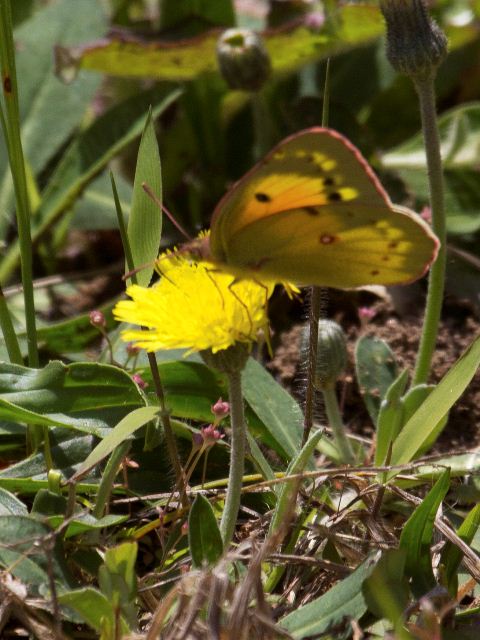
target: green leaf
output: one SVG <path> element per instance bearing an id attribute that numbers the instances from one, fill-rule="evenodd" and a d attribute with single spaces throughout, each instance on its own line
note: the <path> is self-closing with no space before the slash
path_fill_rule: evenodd
<path id="1" fill-rule="evenodd" d="M 104 172 L 88 186 L 83 194 L 82 198 L 77 201 L 75 205 L 74 215 L 71 224 L 71 228 L 93 230 L 117 229 L 118 225 L 111 183 L 109 176 Z M 130 183 L 119 174 L 115 178 L 117 188 L 123 213 L 127 219 L 130 213 L 130 209 L 132 196 L 132 187 Z"/>
<path id="2" fill-rule="evenodd" d="M 53 530 L 49 527 L 30 516 L 10 515 L 0 516 L 0 565 L 24 583 L 32 594 L 38 594 L 40 589 L 49 583 L 49 574 L 51 570 L 60 587 L 64 589 L 74 587 L 74 582 L 66 566 L 62 544 L 59 536 L 53 536 Z"/>
<path id="3" fill-rule="evenodd" d="M 81 616 L 82 620 L 97 632 L 101 632 L 104 625 L 104 620 L 109 620 L 113 628 L 114 624 L 114 613 L 112 604 L 107 597 L 92 587 L 87 587 L 80 589 L 74 590 L 61 594 L 58 598 L 60 604 L 70 608 Z M 121 632 L 127 634 L 128 632 L 128 626 L 121 620 Z"/>
<path id="4" fill-rule="evenodd" d="M 301 444 L 303 418 L 301 410 L 297 403 L 291 397 L 258 362 L 250 357 L 242 375 L 242 380 L 244 395 L 247 402 L 263 423 L 272 439 L 280 446 L 284 458 L 288 460 L 298 453 Z"/>
<path id="5" fill-rule="evenodd" d="M 158 256 L 162 227 L 162 212 L 158 205 L 149 197 L 142 187 L 143 183 L 147 184 L 159 201 L 162 202 L 162 183 L 160 157 L 151 112 L 149 112 L 145 125 L 141 140 L 137 159 L 131 213 L 128 223 L 128 237 L 135 269 L 149 264 L 135 275 L 139 286 L 148 286 L 154 270 L 154 261 Z"/>
<path id="6" fill-rule="evenodd" d="M 81 46 L 68 48 L 62 47 L 56 49 L 57 70 L 67 79 L 71 79 L 76 70 L 82 68 L 125 77 L 132 76 L 181 81 L 192 80 L 204 73 L 217 72 L 216 45 L 220 31 L 209 31 L 197 37 L 174 42 L 170 40 L 153 42 L 138 39 L 126 41 L 115 36 Z M 338 8 L 339 18 L 337 31 L 324 29 L 317 32 L 295 23 L 280 30 L 269 30 L 263 34 L 265 45 L 270 56 L 274 75 L 292 72 L 304 65 L 351 48 L 356 45 L 369 43 L 383 33 L 383 21 L 378 7 L 357 5 L 351 5 Z"/>
<path id="7" fill-rule="evenodd" d="M 126 372 L 113 366 L 96 363 L 75 363 L 67 365 L 57 361 L 52 361 L 42 369 L 35 369 L 3 363 L 0 364 L 0 419 L 50 426 L 60 426 L 102 436 L 109 420 L 116 419 L 131 408 L 143 405 L 144 399 L 137 386 Z"/>
<path id="8" fill-rule="evenodd" d="M 291 480 L 283 483 L 269 528 L 269 534 L 271 535 L 277 532 L 279 528 L 285 520 L 289 508 L 294 494 L 297 489 L 299 484 L 298 480 Z M 286 472 L 286 477 L 298 474 L 303 472 L 310 461 L 314 451 L 323 433 L 322 431 L 315 431 L 309 438 L 296 457 L 291 460 Z"/>
<path id="9" fill-rule="evenodd" d="M 409 462 L 414 456 L 447 413 L 466 388 L 480 365 L 480 338 L 477 338 L 464 353 L 425 400 L 404 427 L 393 445 L 391 463 L 395 465 Z M 388 476 L 393 478 L 393 472 Z"/>
<path id="10" fill-rule="evenodd" d="M 377 432 L 374 465 L 379 466 L 385 464 L 386 458 L 391 445 L 397 436 L 403 424 L 403 405 L 401 400 L 406 388 L 408 381 L 408 371 L 404 369 L 388 389 L 381 403 L 377 421 Z"/>
<path id="11" fill-rule="evenodd" d="M 438 120 L 442 159 L 445 175 L 445 206 L 447 214 L 447 230 L 452 233 L 471 233 L 480 229 L 480 220 L 478 216 L 478 207 L 480 200 L 480 193 L 478 167 L 478 150 L 480 146 L 480 102 L 457 106 L 441 115 Z M 395 169 L 414 192 L 418 198 L 426 202 L 429 200 L 425 152 L 422 133 L 421 132 L 383 156 L 382 164 L 389 169 Z"/>
<path id="12" fill-rule="evenodd" d="M 28 510 L 25 504 L 19 500 L 16 496 L 5 489 L 0 487 L 0 515 L 28 515 Z"/>
<path id="13" fill-rule="evenodd" d="M 378 554 L 369 558 L 356 569 L 350 576 L 339 582 L 322 596 L 305 605 L 300 607 L 280 620 L 280 625 L 285 629 L 296 639 L 315 637 L 322 635 L 331 627 L 343 624 L 342 629 L 336 629 L 335 640 L 345 639 L 351 637 L 351 627 L 348 621 L 351 618 L 358 620 L 367 611 L 367 605 L 362 592 L 362 586 L 364 582 L 372 573 L 377 562 Z"/>
<path id="14" fill-rule="evenodd" d="M 397 369 L 395 357 L 388 345 L 383 340 L 368 336 L 364 336 L 357 341 L 355 352 L 355 364 L 357 380 L 367 409 L 375 425 L 378 417 L 382 400 L 390 387 L 397 377 Z"/>
<path id="15" fill-rule="evenodd" d="M 197 568 L 214 565 L 223 553 L 223 544 L 222 539 L 216 518 L 212 507 L 209 501 L 203 495 L 198 494 L 195 499 L 190 511 L 188 522 L 188 534 L 190 551 L 192 559 L 193 566 Z"/>
<path id="16" fill-rule="evenodd" d="M 444 567 L 443 576 L 451 597 L 456 599 L 458 587 L 458 577 L 457 573 L 463 557 L 462 551 L 455 545 L 448 540 L 442 551 L 441 559 L 441 563 Z M 468 514 L 456 532 L 459 537 L 468 545 L 472 542 L 476 533 L 480 526 L 480 504 L 477 504 Z"/>
<path id="17" fill-rule="evenodd" d="M 403 423 L 406 424 L 425 400 L 432 392 L 436 386 L 432 385 L 421 384 L 411 388 L 403 399 Z M 415 454 L 414 457 L 417 458 L 424 454 L 433 446 L 442 430 L 446 426 L 448 419 L 448 411 L 439 421 L 430 432 L 429 436 Z"/>
<path id="18" fill-rule="evenodd" d="M 442 474 L 430 491 L 404 525 L 400 538 L 399 547 L 406 552 L 406 574 L 412 578 L 412 589 L 415 596 L 419 597 L 426 593 L 435 586 L 435 579 L 433 573 L 430 554 L 434 525 L 435 516 L 442 501 L 448 492 L 450 481 L 450 469 L 446 469 Z"/>
<path id="19" fill-rule="evenodd" d="M 124 581 L 128 589 L 130 598 L 134 598 L 136 594 L 137 584 L 137 580 L 135 572 L 135 564 L 137 556 L 138 546 L 136 542 L 129 541 L 108 549 L 105 554 L 105 566 L 111 574 L 118 574 Z"/>
<path id="20" fill-rule="evenodd" d="M 130 437 L 134 432 L 158 416 L 160 411 L 159 406 L 147 406 L 134 410 L 122 419 L 114 428 L 95 448 L 72 477 L 71 480 L 76 481 L 107 456 L 126 439 Z"/>
<path id="21" fill-rule="evenodd" d="M 105 28 L 103 13 L 97 0 L 86 0 L 82 3 L 73 3 L 69 0 L 60 0 L 38 11 L 15 31 L 17 75 L 19 79 L 21 132 L 23 149 L 31 170 L 35 176 L 57 152 L 77 126 L 99 85 L 99 79 L 87 74 L 81 74 L 75 86 L 67 87 L 54 76 L 52 52 L 53 45 L 60 43 L 66 45 L 83 38 L 100 36 Z M 13 203 L 12 181 L 1 144 L 0 152 L 0 238 L 5 233 L 8 220 L 7 214 Z M 13 8 L 26 3 L 22 2 L 12 2 Z"/>
<path id="22" fill-rule="evenodd" d="M 89 312 L 58 322 L 53 323 L 37 328 L 37 336 L 40 347 L 46 349 L 51 353 L 62 355 L 66 353 L 70 354 L 83 352 L 94 340 L 98 340 L 99 330 L 91 324 Z M 106 331 L 113 329 L 117 324 L 113 317 L 112 310 L 116 301 L 97 308 L 104 314 L 106 325 Z M 27 334 L 21 333 L 21 338 Z"/>
<path id="23" fill-rule="evenodd" d="M 404 578 L 405 558 L 405 552 L 401 549 L 388 549 L 382 556 L 369 578 L 366 579 L 363 585 L 363 593 L 369 609 L 378 619 L 386 618 L 394 624 L 395 636 L 399 640 L 413 640 L 413 636 L 403 627 L 403 614 L 408 603 L 409 593 L 408 586 Z"/>
<path id="24" fill-rule="evenodd" d="M 105 168 L 106 164 L 140 135 L 143 129 L 145 114 L 149 106 L 153 104 L 152 115 L 155 119 L 178 98 L 181 92 L 170 84 L 164 85 L 160 88 L 154 88 L 142 93 L 138 93 L 107 111 L 73 141 L 64 154 L 61 161 L 53 173 L 42 196 L 42 201 L 36 216 L 37 223 L 32 232 L 32 239 L 38 239 L 74 203 L 88 183 Z M 19 247 L 17 241 L 10 248 L 3 259 L 0 268 L 0 282 L 4 280 L 19 261 Z"/>

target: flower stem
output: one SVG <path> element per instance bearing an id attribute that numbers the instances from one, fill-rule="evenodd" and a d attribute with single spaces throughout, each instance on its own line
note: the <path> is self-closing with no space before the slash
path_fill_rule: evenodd
<path id="1" fill-rule="evenodd" d="M 154 385 L 156 394 L 160 405 L 160 416 L 164 432 L 169 458 L 175 473 L 176 485 L 183 506 L 188 506 L 188 498 L 186 492 L 186 480 L 184 471 L 182 467 L 170 419 L 170 415 L 166 406 L 164 391 L 157 362 L 154 353 L 148 353 L 147 355 Z M 110 172 L 110 177 L 115 204 L 119 228 L 128 268 L 132 272 L 129 277 L 132 283 L 137 284 L 136 274 L 133 273 L 136 265 L 134 263 L 124 218 L 113 174 Z"/>
<path id="2" fill-rule="evenodd" d="M 355 457 L 349 441 L 345 434 L 345 431 L 341 415 L 335 390 L 333 385 L 327 385 L 322 388 L 326 412 L 329 424 L 333 432 L 335 443 L 341 456 L 342 462 L 354 464 Z"/>
<path id="3" fill-rule="evenodd" d="M 322 313 L 322 302 L 328 295 L 328 289 L 316 286 L 312 286 L 310 300 L 309 327 L 308 365 L 307 374 L 307 381 L 305 397 L 304 420 L 304 425 L 302 441 L 302 446 L 307 442 L 313 425 L 314 380 L 317 357 L 318 344 L 318 322 Z M 321 121 L 322 127 L 327 127 L 329 122 L 330 88 L 330 58 L 328 58 L 326 64 L 324 89 L 322 113 L 322 117 Z"/>
<path id="4" fill-rule="evenodd" d="M 244 413 L 241 380 L 241 370 L 228 372 L 228 376 L 231 428 L 231 441 L 230 470 L 225 505 L 220 525 L 220 529 L 225 549 L 232 539 L 240 506 L 245 454 L 245 430 Z"/>
<path id="5" fill-rule="evenodd" d="M 419 98 L 426 155 L 427 161 L 432 219 L 432 228 L 440 242 L 440 246 L 437 258 L 431 268 L 429 276 L 427 299 L 422 333 L 413 381 L 413 386 L 427 382 L 432 358 L 435 348 L 442 306 L 445 279 L 446 259 L 446 230 L 443 177 L 439 138 L 436 116 L 434 81 L 433 75 L 414 81 Z"/>

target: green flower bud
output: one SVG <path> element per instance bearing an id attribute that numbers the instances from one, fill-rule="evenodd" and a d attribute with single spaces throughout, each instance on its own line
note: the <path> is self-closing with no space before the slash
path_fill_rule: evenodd
<path id="1" fill-rule="evenodd" d="M 220 350 L 214 353 L 210 349 L 199 352 L 205 363 L 208 367 L 214 368 L 222 373 L 228 374 L 237 372 L 243 369 L 247 361 L 250 352 L 248 344 L 238 342 L 226 349 Z"/>
<path id="2" fill-rule="evenodd" d="M 314 385 L 317 390 L 322 390 L 328 387 L 333 387 L 340 375 L 346 368 L 348 359 L 346 345 L 346 341 L 344 333 L 341 327 L 334 321 L 324 319 L 319 321 L 318 330 L 318 337 L 317 358 L 316 367 L 314 375 Z"/>
<path id="3" fill-rule="evenodd" d="M 440 28 L 429 16 L 423 0 L 381 0 L 381 9 L 387 25 L 387 56 L 394 69 L 415 79 L 432 77 L 447 54 L 447 39 L 444 33 Z"/>
<path id="4" fill-rule="evenodd" d="M 227 29 L 220 37 L 217 43 L 217 58 L 220 70 L 225 80 L 231 89 L 239 89 L 249 91 L 257 91 L 264 85 L 270 74 L 271 68 L 270 59 L 260 36 L 251 30 L 245 29 Z"/>

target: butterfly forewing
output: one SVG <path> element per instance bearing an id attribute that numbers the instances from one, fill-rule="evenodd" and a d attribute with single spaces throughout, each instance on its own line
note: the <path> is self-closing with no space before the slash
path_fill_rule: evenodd
<path id="1" fill-rule="evenodd" d="M 337 287 L 353 287 L 368 284 L 393 284 L 413 280 L 421 276 L 435 255 L 437 242 L 430 230 L 414 212 L 393 206 L 372 170 L 356 148 L 338 133 L 328 129 L 316 128 L 299 133 L 282 142 L 260 163 L 229 191 L 215 210 L 211 231 L 211 250 L 214 259 L 235 268 L 304 284 L 314 284 Z"/>
<path id="2" fill-rule="evenodd" d="M 333 130 L 322 128 L 314 128 L 289 137 L 274 149 L 225 195 L 217 207 L 212 220 L 213 244 L 225 245 L 230 237 L 245 226 L 261 218 L 271 216 L 283 211 L 304 207 L 325 205 L 334 202 L 366 202 L 373 204 L 388 202 L 388 197 L 378 180 L 358 150 L 345 138 Z"/>

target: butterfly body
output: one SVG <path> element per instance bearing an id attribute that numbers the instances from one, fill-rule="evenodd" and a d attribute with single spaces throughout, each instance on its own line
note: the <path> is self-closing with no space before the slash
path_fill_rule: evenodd
<path id="1" fill-rule="evenodd" d="M 358 150 L 342 135 L 330 129 L 317 127 L 303 131 L 284 140 L 227 192 L 213 213 L 210 236 L 197 247 L 203 258 L 224 265 L 234 273 L 290 281 L 300 284 L 347 288 L 375 284 L 389 285 L 409 282 L 422 276 L 436 256 L 438 241 L 428 226 L 418 215 L 406 208 L 393 205 L 373 171 Z"/>

